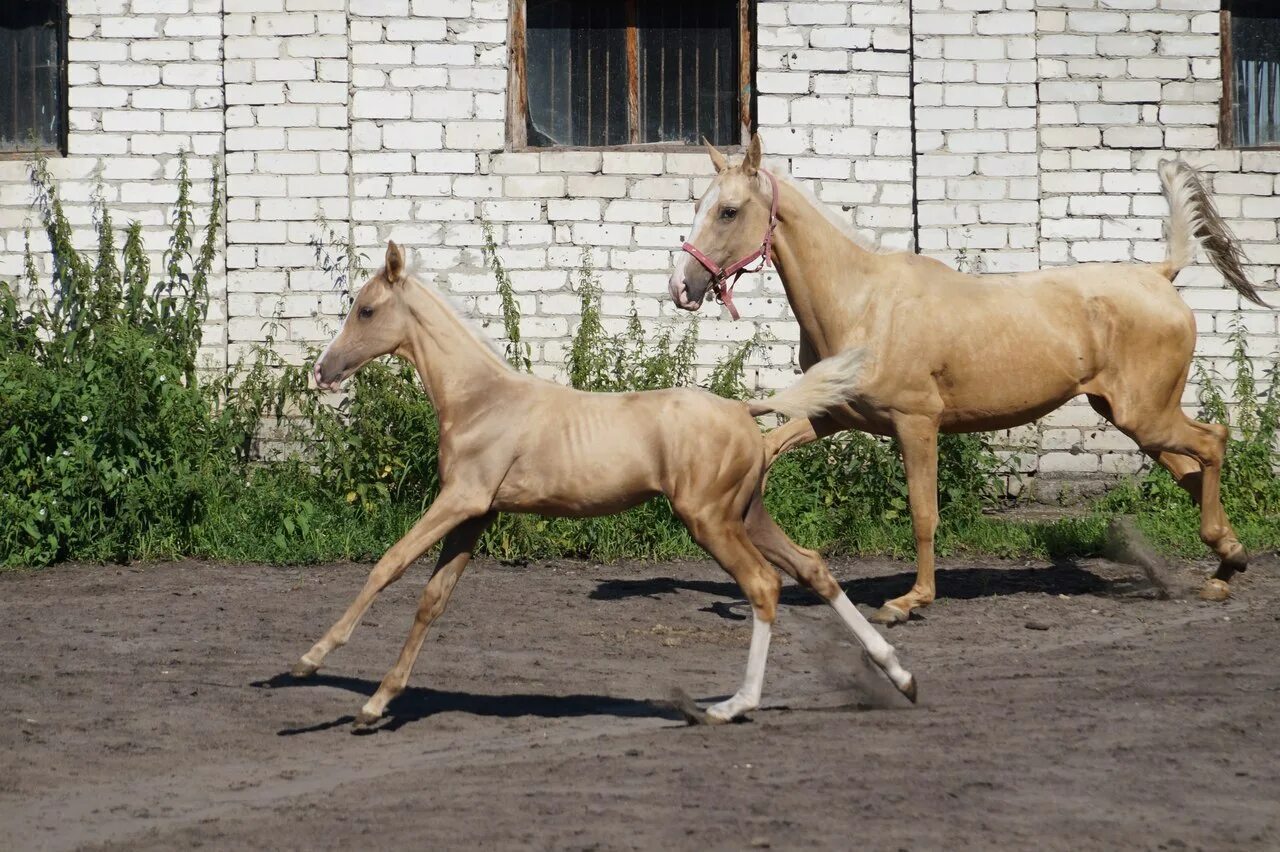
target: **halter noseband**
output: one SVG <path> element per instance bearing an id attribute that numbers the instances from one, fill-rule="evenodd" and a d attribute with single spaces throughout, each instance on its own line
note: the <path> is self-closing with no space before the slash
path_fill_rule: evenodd
<path id="1" fill-rule="evenodd" d="M 740 315 L 733 302 L 733 288 L 740 277 L 747 272 L 757 272 L 770 265 L 772 240 L 778 221 L 779 193 L 776 178 L 767 170 L 759 169 L 769 180 L 772 198 L 769 224 L 760 248 L 722 269 L 690 242 L 683 242 L 682 251 L 690 254 L 712 274 L 710 288 L 721 302 L 729 311 L 734 320 L 740 319 Z M 756 259 L 760 259 L 760 265 L 753 269 L 745 268 Z"/>

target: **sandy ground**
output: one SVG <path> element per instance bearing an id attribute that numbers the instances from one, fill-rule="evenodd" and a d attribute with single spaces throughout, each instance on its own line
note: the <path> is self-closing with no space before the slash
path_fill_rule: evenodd
<path id="1" fill-rule="evenodd" d="M 870 849 L 1278 849 L 1280 842 L 1280 575 L 1274 557 L 1255 563 L 1228 604 L 1155 600 L 1135 569 L 1106 562 L 1039 564 L 948 559 L 940 579 L 944 598 L 889 636 L 920 683 L 921 702 L 912 708 L 867 667 L 828 608 L 787 587 L 766 683 L 766 705 L 745 724 L 687 728 L 662 700 L 677 685 L 702 700 L 731 693 L 741 677 L 751 626 L 736 589 L 711 563 L 478 565 L 469 570 L 385 725 L 369 735 L 352 736 L 349 721 L 395 658 L 427 570 L 420 565 L 377 603 L 350 645 L 333 654 L 317 679 L 299 684 L 283 673 L 349 602 L 368 569 L 358 565 L 283 568 L 188 563 L 130 567 L 70 566 L 0 578 L 0 849 L 104 848 L 425 849 L 472 848 L 621 849 L 865 848 Z M 906 565 L 858 560 L 833 566 L 864 612 L 910 585 Z M 1179 565 L 1173 579 L 1188 585 L 1206 566 Z"/>

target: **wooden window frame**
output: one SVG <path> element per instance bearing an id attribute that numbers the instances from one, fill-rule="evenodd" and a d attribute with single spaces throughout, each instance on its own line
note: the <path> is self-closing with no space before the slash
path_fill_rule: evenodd
<path id="1" fill-rule="evenodd" d="M 1220 147 L 1228 149 L 1252 151 L 1280 151 L 1280 140 L 1269 144 L 1249 146 L 1236 143 L 1234 129 L 1235 83 L 1232 40 L 1232 12 L 1229 0 L 1223 3 L 1224 8 L 1220 12 L 1221 49 L 1220 59 L 1223 93 L 1220 103 L 1219 122 L 1219 139 Z"/>
<path id="2" fill-rule="evenodd" d="M 38 147 L 24 150 L 8 150 L 0 149 L 0 161 L 7 161 L 27 159 L 37 155 L 63 157 L 68 156 L 69 114 L 68 49 L 69 12 L 67 0 L 58 0 L 59 6 L 57 41 L 59 55 L 58 60 L 58 90 L 60 102 L 59 106 L 62 112 L 59 137 L 53 146 Z"/>
<path id="3" fill-rule="evenodd" d="M 696 149 L 700 146 L 681 141 L 661 142 L 633 142 L 628 144 L 599 146 L 577 145 L 531 146 L 527 140 L 528 116 L 526 15 L 526 0 L 511 0 L 508 36 L 509 51 L 507 96 L 506 149 L 513 152 L 530 151 L 635 151 L 676 152 Z M 737 0 L 739 31 L 739 66 L 738 71 L 740 121 L 739 141 L 733 145 L 721 146 L 724 151 L 737 152 L 744 150 L 756 128 L 756 94 L 755 79 L 757 67 L 754 35 L 756 24 L 756 0 Z M 634 23 L 637 19 L 636 6 L 645 0 L 626 0 L 628 21 L 627 36 L 628 61 L 633 68 L 638 61 L 638 30 Z M 633 140 L 640 133 L 638 75 L 632 71 L 629 75 L 628 118 Z"/>

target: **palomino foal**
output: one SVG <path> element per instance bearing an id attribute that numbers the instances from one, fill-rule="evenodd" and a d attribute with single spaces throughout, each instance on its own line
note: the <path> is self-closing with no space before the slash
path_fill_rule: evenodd
<path id="1" fill-rule="evenodd" d="M 717 175 L 700 200 L 690 238 L 670 280 L 671 296 L 681 308 L 697 310 L 710 289 L 730 305 L 735 259 L 763 255 L 774 262 L 801 330 L 799 357 L 802 370 L 849 348 L 866 350 L 869 360 L 854 398 L 815 417 L 794 420 L 768 434 L 769 462 L 788 449 L 847 428 L 896 437 L 904 459 L 918 558 L 917 580 L 908 594 L 887 602 L 872 620 L 897 623 L 935 598 L 934 536 L 937 525 L 937 437 L 940 432 L 974 432 L 1009 428 L 1033 421 L 1080 395 L 1169 472 L 1201 508 L 1200 538 L 1218 555 L 1221 565 L 1200 594 L 1216 601 L 1229 596 L 1228 579 L 1247 565 L 1247 556 L 1221 507 L 1219 483 L 1227 439 L 1227 428 L 1186 417 L 1181 401 L 1196 341 L 1196 321 L 1171 282 L 1201 248 L 1238 294 L 1264 305 L 1245 273 L 1239 248 L 1192 168 L 1181 161 L 1161 164 L 1160 174 L 1170 206 L 1168 259 L 1159 263 L 1094 263 L 1016 274 L 965 275 L 933 259 L 907 253 L 880 254 L 867 249 L 807 192 L 761 169 L 761 142 L 755 135 L 741 164 L 731 167 L 723 154 L 708 146 Z"/>
<path id="2" fill-rule="evenodd" d="M 692 535 L 738 583 L 753 609 L 753 630 L 745 679 L 737 693 L 705 711 L 709 721 L 725 722 L 758 706 L 780 583 L 767 558 L 831 604 L 897 688 L 914 701 L 916 684 L 885 640 L 851 604 L 817 553 L 796 546 L 771 519 L 760 497 L 765 466 L 763 438 L 752 416 L 775 411 L 798 417 L 813 416 L 848 397 L 856 381 L 858 352 L 843 353 L 810 371 L 800 383 L 767 400 L 749 404 L 723 399 L 697 388 L 617 394 L 585 393 L 514 371 L 433 290 L 407 273 L 400 249 L 389 242 L 384 268 L 362 287 L 340 331 L 313 368 L 317 385 L 333 389 L 372 358 L 393 353 L 414 365 L 440 418 L 440 493 L 423 517 L 377 563 L 353 604 L 292 670 L 300 678 L 314 673 L 331 650 L 344 644 L 379 591 L 399 578 L 412 561 L 443 538 L 444 544 L 400 657 L 359 714 L 357 725 L 371 725 L 404 688 L 431 622 L 440 615 L 481 534 L 502 510 L 571 517 L 610 515 L 663 493 Z"/>

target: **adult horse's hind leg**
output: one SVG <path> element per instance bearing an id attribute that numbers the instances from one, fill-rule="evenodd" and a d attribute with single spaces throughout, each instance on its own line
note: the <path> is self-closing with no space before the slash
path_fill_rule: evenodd
<path id="1" fill-rule="evenodd" d="M 753 630 L 746 673 L 741 688 L 731 697 L 707 708 L 706 715 L 712 722 L 727 722 L 759 706 L 773 623 L 776 617 L 781 581 L 749 539 L 740 520 L 728 513 L 717 514 L 702 507 L 696 515 L 687 515 L 677 507 L 678 512 L 695 540 L 715 558 L 724 569 L 736 580 L 753 609 Z"/>
<path id="2" fill-rule="evenodd" d="M 748 510 L 746 521 L 747 532 L 752 542 L 768 560 L 831 605 L 850 629 L 876 665 L 882 669 L 898 689 L 912 701 L 916 701 L 916 686 L 913 676 L 898 663 L 895 650 L 852 604 L 818 553 L 801 547 L 791 540 L 768 513 L 758 493 Z"/>
<path id="3" fill-rule="evenodd" d="M 357 719 L 357 726 L 369 725 L 381 717 L 389 702 L 402 693 L 406 686 L 430 625 L 444 612 L 454 587 L 468 563 L 479 538 L 496 517 L 495 512 L 464 522 L 446 536 L 433 575 L 423 591 L 414 621 L 397 662 L 384 678 L 378 690 L 365 704 Z"/>
<path id="4" fill-rule="evenodd" d="M 1247 569 L 1248 555 L 1232 527 L 1219 498 L 1216 502 L 1217 518 L 1207 518 L 1205 513 L 1213 510 L 1205 504 L 1203 496 L 1203 473 L 1201 467 L 1192 457 L 1165 452 L 1154 454 L 1156 461 L 1166 468 L 1175 480 L 1189 495 L 1202 512 L 1201 535 L 1203 540 L 1220 558 L 1219 568 L 1202 590 L 1202 596 L 1209 600 L 1222 600 L 1230 593 L 1226 585 L 1235 573 Z M 1226 433 L 1224 429 L 1222 437 L 1225 450 Z M 1207 424 L 1199 423 L 1204 427 L 1213 428 Z"/>
<path id="5" fill-rule="evenodd" d="M 1201 510 L 1200 537 L 1220 558 L 1219 568 L 1201 590 L 1201 597 L 1207 600 L 1225 600 L 1229 595 L 1228 581 L 1236 572 L 1246 570 L 1248 558 L 1232 527 L 1221 503 L 1220 482 L 1228 435 L 1226 427 L 1197 421 L 1186 416 L 1177 403 L 1150 417 L 1147 423 L 1126 408 L 1118 411 L 1114 402 L 1092 395 L 1088 398 L 1095 409 L 1138 443 L 1141 449 L 1165 467 Z"/>
<path id="6" fill-rule="evenodd" d="M 479 501 L 467 500 L 454 490 L 446 488 L 438 496 L 421 519 L 383 555 L 370 573 L 363 588 L 343 615 L 308 652 L 301 657 L 292 670 L 294 677 L 308 677 L 317 670 L 328 653 L 347 642 L 362 617 L 380 591 L 400 578 L 411 563 L 434 545 L 447 533 L 465 520 L 481 515 L 487 510 L 487 504 L 478 509 Z"/>

